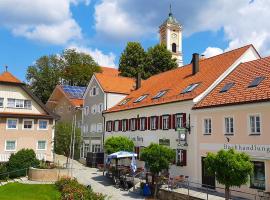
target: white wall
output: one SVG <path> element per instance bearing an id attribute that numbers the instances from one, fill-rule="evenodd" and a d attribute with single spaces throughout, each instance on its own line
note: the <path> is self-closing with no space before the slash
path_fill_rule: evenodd
<path id="1" fill-rule="evenodd" d="M 114 106 L 126 97 L 128 95 L 122 94 L 110 93 L 106 93 L 107 97 L 107 109 L 108 109 Z"/>

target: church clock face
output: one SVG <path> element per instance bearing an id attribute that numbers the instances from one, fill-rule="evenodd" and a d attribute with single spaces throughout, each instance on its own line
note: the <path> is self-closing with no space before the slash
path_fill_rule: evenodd
<path id="1" fill-rule="evenodd" d="M 171 38 L 176 38 L 177 36 L 176 32 L 175 34 L 174 32 L 171 36 L 173 37 Z"/>

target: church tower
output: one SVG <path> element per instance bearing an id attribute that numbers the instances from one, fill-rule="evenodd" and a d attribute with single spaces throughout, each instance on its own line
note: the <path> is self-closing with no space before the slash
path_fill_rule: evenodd
<path id="1" fill-rule="evenodd" d="M 160 40 L 160 44 L 165 44 L 168 50 L 172 52 L 173 58 L 176 58 L 179 67 L 183 66 L 182 51 L 182 26 L 176 19 L 173 15 L 171 10 L 171 6 L 170 5 L 170 10 L 168 18 L 167 18 L 159 28 Z"/>

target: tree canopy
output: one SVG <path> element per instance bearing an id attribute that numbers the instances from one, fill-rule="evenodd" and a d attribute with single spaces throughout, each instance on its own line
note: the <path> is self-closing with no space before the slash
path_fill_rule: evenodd
<path id="1" fill-rule="evenodd" d="M 106 139 L 104 147 L 105 151 L 107 154 L 111 154 L 120 151 L 127 151 L 132 152 L 134 148 L 134 142 L 130 139 L 126 137 L 121 136 L 117 136 L 115 137 L 111 137 L 107 139 Z"/>
<path id="2" fill-rule="evenodd" d="M 218 182 L 221 184 L 225 185 L 225 195 L 226 199 L 229 199 L 229 188 L 233 186 L 237 186 L 239 187 L 244 184 L 246 184 L 249 179 L 249 176 L 252 174 L 253 170 L 253 165 L 250 160 L 250 158 L 247 154 L 243 153 L 236 152 L 234 149 L 231 149 L 227 151 L 223 150 L 218 151 L 217 154 L 212 153 L 208 153 L 206 158 L 205 159 L 205 164 L 207 172 L 211 175 L 215 176 Z"/>
<path id="3" fill-rule="evenodd" d="M 56 85 L 61 83 L 63 81 L 67 84 L 77 86 L 86 86 L 94 72 L 98 72 L 102 70 L 93 59 L 90 55 L 83 53 L 78 52 L 74 49 L 66 49 L 59 55 L 55 55 L 43 56 L 36 60 L 34 64 L 28 67 L 27 72 L 26 78 L 29 83 L 29 87 L 38 98 L 45 104 L 50 96 Z"/>
<path id="4" fill-rule="evenodd" d="M 119 62 L 119 71 L 122 76 L 131 77 L 135 77 L 140 72 L 143 79 L 146 79 L 153 75 L 172 69 L 176 68 L 177 64 L 176 59 L 172 59 L 172 53 L 168 50 L 164 44 L 159 45 L 159 44 L 149 48 L 146 52 L 143 48 L 140 43 L 136 42 L 128 42 L 126 47 L 122 53 Z"/>

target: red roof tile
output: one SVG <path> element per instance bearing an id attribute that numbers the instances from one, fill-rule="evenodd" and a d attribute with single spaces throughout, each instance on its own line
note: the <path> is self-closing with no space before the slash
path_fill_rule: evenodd
<path id="1" fill-rule="evenodd" d="M 76 107 L 81 107 L 79 106 L 83 105 L 83 99 L 70 99 L 70 102 Z"/>
<path id="2" fill-rule="evenodd" d="M 259 101 L 263 101 L 270 100 L 270 55 L 269 57 L 263 58 L 256 60 L 240 64 L 235 70 L 231 73 L 218 85 L 202 100 L 193 108 L 202 108 L 218 106 L 222 106 L 236 104 L 249 103 Z M 265 77 L 260 84 L 256 87 L 248 87 L 249 85 L 255 78 L 261 76 Z M 227 92 L 219 92 L 227 83 L 235 83 Z"/>
<path id="3" fill-rule="evenodd" d="M 2 72 L 4 73 L 0 74 L 0 81 L 3 82 L 17 83 L 21 83 L 21 81 L 14 76 L 9 72 Z"/>
<path id="4" fill-rule="evenodd" d="M 100 73 L 95 73 L 95 76 L 102 88 L 105 92 L 113 93 L 128 94 L 134 89 L 135 83 L 135 79 L 126 77 L 123 77 L 119 75 L 119 71 L 116 69 L 112 68 L 102 67 L 102 72 Z"/>
<path id="5" fill-rule="evenodd" d="M 172 70 L 153 76 L 146 80 L 144 82 L 141 88 L 132 92 L 124 99 L 132 99 L 125 104 L 120 106 L 116 105 L 106 112 L 112 112 L 130 109 L 147 106 L 155 105 L 177 101 L 190 100 L 194 98 L 200 94 L 204 91 L 226 70 L 249 48 L 253 45 L 248 45 L 241 48 L 230 51 L 213 57 L 205 59 L 199 61 L 199 65 L 200 67 L 199 72 L 192 76 L 192 64 L 186 65 L 182 67 Z M 184 94 L 180 94 L 186 87 L 194 83 L 200 83 L 198 87 L 191 92 Z M 154 100 L 152 99 L 160 90 L 169 90 L 164 96 L 159 99 Z M 144 94 L 148 94 L 148 97 L 142 101 L 138 103 L 133 103 L 137 98 Z"/>

